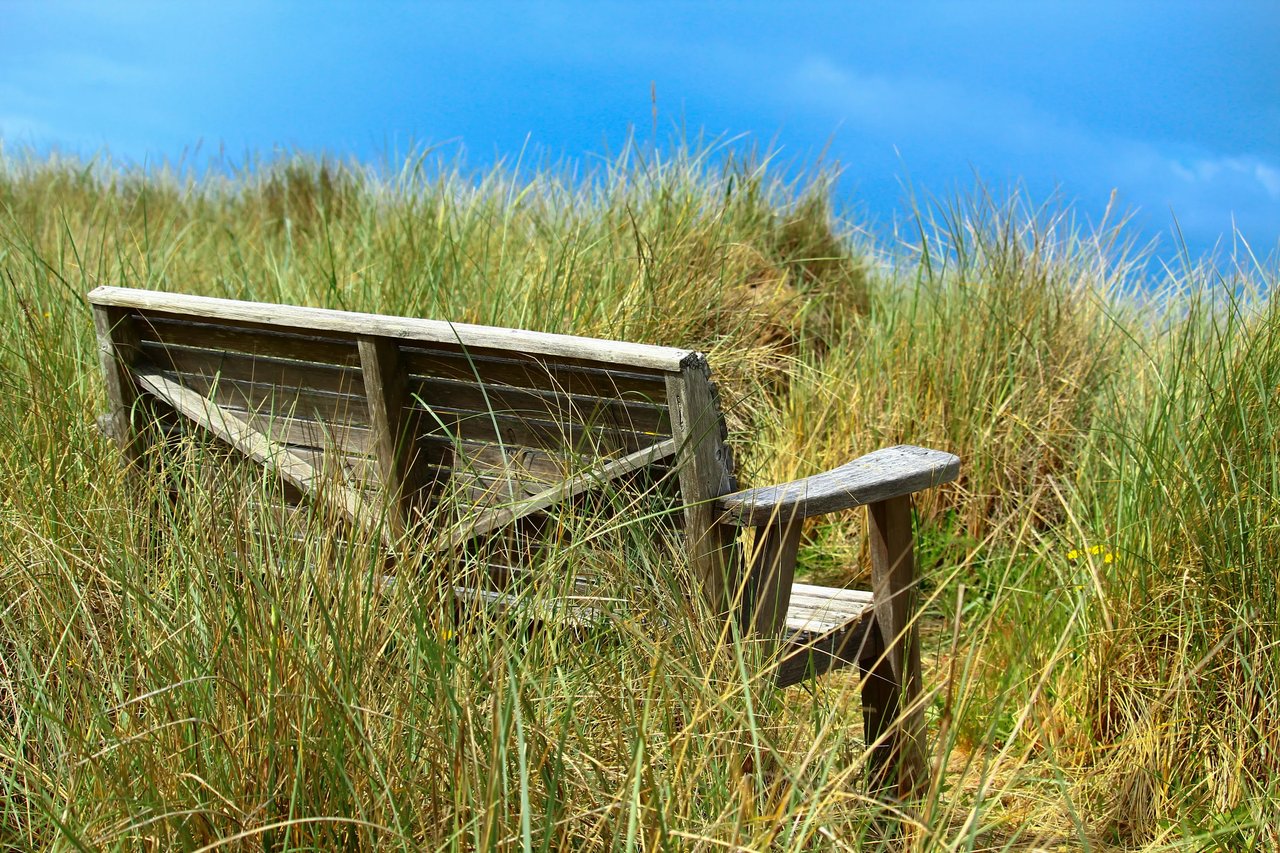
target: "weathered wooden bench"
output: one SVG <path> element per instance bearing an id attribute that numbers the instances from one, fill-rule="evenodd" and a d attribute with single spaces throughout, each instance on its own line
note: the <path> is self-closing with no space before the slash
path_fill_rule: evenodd
<path id="1" fill-rule="evenodd" d="M 470 508 L 451 517 L 443 538 L 459 547 L 536 516 L 612 481 L 641 474 L 666 487 L 677 501 L 689 566 L 708 611 L 733 618 L 741 630 L 780 644 L 773 678 L 782 686 L 852 663 L 862 666 L 866 735 L 879 768 L 898 767 L 898 788 L 909 794 L 923 770 L 919 651 L 913 624 L 914 576 L 911 494 L 955 479 L 960 461 L 951 454 L 906 445 L 879 450 L 826 473 L 775 486 L 738 491 L 720 403 L 703 354 L 682 349 L 436 321 L 104 287 L 90 293 L 110 407 L 105 424 L 128 461 L 145 453 L 144 409 L 194 425 L 275 473 L 295 490 L 391 543 L 420 532 L 443 500 Z M 868 592 L 795 583 L 794 574 L 803 518 L 864 505 L 868 508 L 872 587 Z M 344 484 L 327 475 L 335 459 L 349 475 Z M 748 553 L 741 534 L 757 530 Z"/>

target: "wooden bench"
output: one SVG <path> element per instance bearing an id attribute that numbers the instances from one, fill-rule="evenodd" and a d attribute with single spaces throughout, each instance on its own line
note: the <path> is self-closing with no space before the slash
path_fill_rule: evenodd
<path id="1" fill-rule="evenodd" d="M 879 450 L 826 473 L 777 486 L 738 490 L 721 408 L 704 355 L 690 350 L 499 328 L 101 286 L 90 294 L 110 408 L 105 424 L 127 460 L 139 460 L 149 436 L 141 411 L 191 423 L 276 473 L 295 490 L 394 545 L 444 517 L 432 511 L 446 501 L 469 508 L 432 533 L 460 548 L 621 478 L 645 475 L 677 499 L 689 567 L 709 612 L 731 617 L 742 630 L 781 644 L 773 677 L 783 686 L 850 664 L 861 665 L 866 733 L 882 783 L 896 766 L 899 792 L 908 795 L 923 776 L 919 649 L 913 624 L 914 575 L 911 494 L 955 479 L 960 461 L 951 454 L 906 445 Z M 866 592 L 795 583 L 794 574 L 803 518 L 867 505 L 873 590 Z M 335 459 L 349 475 L 343 483 L 325 474 Z M 757 530 L 749 553 L 742 532 Z M 495 587 L 477 593 L 501 596 Z"/>

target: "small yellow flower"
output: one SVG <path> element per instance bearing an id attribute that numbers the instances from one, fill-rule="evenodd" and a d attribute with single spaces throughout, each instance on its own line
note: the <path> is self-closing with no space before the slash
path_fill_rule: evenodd
<path id="1" fill-rule="evenodd" d="M 1109 564 L 1113 563 L 1115 559 L 1115 554 L 1106 545 L 1093 545 L 1084 550 L 1073 548 L 1067 552 L 1067 558 L 1073 561 L 1079 559 L 1087 554 L 1093 556 L 1100 556 L 1105 564 Z"/>

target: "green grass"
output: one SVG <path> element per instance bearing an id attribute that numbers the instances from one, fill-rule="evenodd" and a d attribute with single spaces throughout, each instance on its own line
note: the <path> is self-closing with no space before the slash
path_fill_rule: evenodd
<path id="1" fill-rule="evenodd" d="M 0 841 L 17 849 L 274 849 L 856 849 L 876 842 L 915 850 L 1064 849 L 1275 850 L 1280 797 L 1280 311 L 1270 294 L 1277 272 L 1254 262 L 1168 271 L 1158 296 L 1147 296 L 1120 227 L 1085 231 L 1066 212 L 978 194 L 921 210 L 912 240 L 876 246 L 831 209 L 829 174 L 779 183 L 767 166 L 700 149 L 662 160 L 633 151 L 577 180 L 552 169 L 528 178 L 412 159 L 392 176 L 296 159 L 198 181 L 67 160 L 6 159 L 0 167 Z M 778 693 L 759 683 L 747 645 L 718 646 L 689 598 L 678 544 L 654 537 L 655 516 L 637 504 L 561 523 L 589 533 L 542 555 L 549 578 L 586 563 L 641 607 L 619 612 L 610 632 L 526 631 L 517 620 L 476 613 L 458 623 L 442 605 L 452 567 L 431 562 L 387 591 L 374 547 L 335 539 L 322 515 L 293 530 L 258 509 L 275 485 L 244 471 L 211 488 L 199 477 L 211 450 L 192 444 L 164 453 L 154 477 L 128 479 L 92 422 L 105 407 L 85 293 L 100 283 L 516 326 L 699 348 L 712 355 L 746 485 L 807 475 L 883 445 L 909 441 L 961 455 L 962 480 L 917 502 L 933 778 L 921 803 L 883 804 L 866 795 L 856 672 Z M 863 577 L 863 520 L 852 513 L 811 526 L 801 556 L 812 577 L 848 584 Z M 886 840 L 885 813 L 904 827 Z"/>

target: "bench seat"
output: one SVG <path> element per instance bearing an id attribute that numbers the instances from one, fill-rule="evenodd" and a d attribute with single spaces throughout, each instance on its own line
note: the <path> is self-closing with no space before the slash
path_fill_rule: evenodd
<path id="1" fill-rule="evenodd" d="M 780 651 L 781 662 L 774 671 L 774 679 L 778 686 L 786 686 L 850 663 L 867 662 L 880 648 L 868 640 L 868 632 L 874 624 L 873 594 L 869 591 L 797 583 L 792 584 L 791 598 L 786 615 L 786 631 Z M 612 615 L 627 611 L 633 602 L 584 594 L 537 598 L 532 598 L 513 593 L 463 587 L 454 587 L 459 600 L 522 613 L 540 623 L 551 623 L 574 628 L 591 628 L 606 624 Z M 387 578 L 387 585 L 394 585 L 395 578 Z"/>

